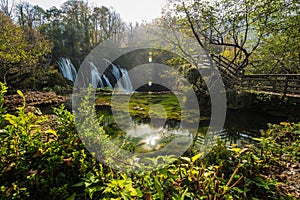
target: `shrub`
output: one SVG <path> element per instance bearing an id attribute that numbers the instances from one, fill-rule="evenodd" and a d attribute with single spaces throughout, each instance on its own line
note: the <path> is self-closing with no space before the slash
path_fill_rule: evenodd
<path id="1" fill-rule="evenodd" d="M 238 149 L 236 145 L 228 147 L 221 140 L 215 145 L 211 152 L 204 156 L 198 153 L 182 157 L 166 167 L 152 172 L 141 172 L 133 174 L 122 173 L 100 163 L 85 148 L 81 140 L 76 133 L 74 117 L 64 106 L 54 109 L 57 121 L 56 126 L 48 128 L 49 122 L 46 116 L 37 116 L 29 112 L 25 113 L 25 105 L 17 109 L 16 114 L 6 114 L 3 104 L 3 96 L 6 91 L 5 85 L 0 83 L 0 109 L 2 126 L 0 138 L 0 199 L 133 199 L 294 199 L 298 198 L 297 193 L 289 192 L 288 187 L 289 179 L 280 180 L 278 175 L 286 173 L 287 167 L 299 164 L 300 123 L 294 124 L 284 122 L 279 125 L 270 125 L 269 130 L 262 132 L 263 138 L 256 138 L 258 145 L 248 145 Z M 93 117 L 93 124 L 97 120 L 86 111 L 86 118 Z M 19 95 L 23 95 L 19 90 Z"/>

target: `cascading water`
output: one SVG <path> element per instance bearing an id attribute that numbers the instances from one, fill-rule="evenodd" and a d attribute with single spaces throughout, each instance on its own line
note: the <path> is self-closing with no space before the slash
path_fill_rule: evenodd
<path id="1" fill-rule="evenodd" d="M 112 73 L 115 77 L 117 81 L 118 80 L 120 79 L 120 73 L 119 68 L 115 65 L 111 63 L 112 67 Z"/>
<path id="2" fill-rule="evenodd" d="M 115 65 L 111 62 L 109 60 L 105 59 L 107 65 L 111 65 L 112 67 L 110 72 L 116 80 L 117 81 L 116 83 L 119 90 L 124 91 L 127 93 L 129 93 L 133 91 L 132 85 L 127 71 L 126 69 L 119 67 Z"/>
<path id="3" fill-rule="evenodd" d="M 107 86 L 112 90 L 113 90 L 113 87 L 109 81 L 106 75 L 104 73 L 103 76 L 102 76 Z"/>
<path id="4" fill-rule="evenodd" d="M 114 64 L 107 60 L 105 60 L 108 67 L 109 65 L 112 67 L 107 68 L 107 70 L 102 74 L 99 72 L 97 67 L 93 62 L 89 62 L 90 68 L 90 76 L 89 83 L 91 83 L 93 88 L 102 88 L 107 87 L 112 90 L 114 89 L 114 85 L 115 87 L 116 85 L 119 92 L 124 92 L 129 93 L 133 91 L 132 86 L 127 70 L 118 66 L 114 65 Z M 58 62 L 59 67 L 61 72 L 65 78 L 73 82 L 75 81 L 77 73 L 74 66 L 69 59 L 64 58 L 60 58 Z"/>
<path id="5" fill-rule="evenodd" d="M 102 88 L 104 87 L 101 77 L 101 76 L 97 68 L 94 64 L 95 63 L 90 62 L 91 72 L 91 77 L 92 87 L 95 88 L 101 87 Z"/>
<path id="6" fill-rule="evenodd" d="M 97 71 L 99 74 L 103 79 L 107 86 L 108 87 L 113 90 L 114 88 L 113 83 L 111 82 L 115 81 L 116 85 L 117 85 L 117 89 L 121 92 L 123 91 L 124 92 L 129 93 L 133 91 L 132 86 L 127 70 L 123 68 L 117 66 L 107 60 L 105 60 L 107 63 L 107 65 L 111 65 L 111 68 L 109 68 L 103 73 L 107 73 L 101 76 L 99 72 Z M 112 77 L 116 80 L 111 80 L 110 81 L 108 77 Z M 92 63 L 91 61 L 90 63 Z"/>
<path id="7" fill-rule="evenodd" d="M 62 58 L 60 58 L 58 62 L 59 68 L 63 76 L 67 79 L 73 82 L 75 81 L 77 73 L 75 68 L 73 64 L 71 63 L 70 59 Z"/>
<path id="8" fill-rule="evenodd" d="M 120 68 L 120 70 L 122 74 L 123 79 L 122 82 L 123 80 L 123 85 L 126 92 L 132 92 L 133 90 L 132 86 L 127 70 L 123 68 Z"/>

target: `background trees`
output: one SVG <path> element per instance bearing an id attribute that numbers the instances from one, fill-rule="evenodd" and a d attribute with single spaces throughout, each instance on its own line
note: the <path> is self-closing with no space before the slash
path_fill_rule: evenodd
<path id="1" fill-rule="evenodd" d="M 74 0 L 76 1 L 66 1 L 60 8 L 53 7 L 45 11 L 43 17 L 43 25 L 38 29 L 54 43 L 54 48 L 52 52 L 54 58 L 63 57 L 70 57 L 76 65 L 79 65 L 91 50 L 98 44 L 104 40 L 113 36 L 117 39 L 119 33 L 125 30 L 125 25 L 121 19 L 120 15 L 114 10 L 103 6 L 99 7 L 90 7 L 86 1 Z"/>
<path id="2" fill-rule="evenodd" d="M 31 78 L 25 82 L 30 83 L 31 87 L 35 87 L 35 85 L 39 75 L 39 67 L 41 67 L 41 64 L 47 61 L 47 57 L 51 50 L 51 44 L 42 36 L 37 31 L 24 29 L 21 27 L 13 23 L 13 22 L 9 17 L 2 13 L 0 13 L 0 72 L 1 75 L 0 80 L 8 83 L 15 86 L 21 87 L 20 83 L 21 83 L 27 79 L 29 73 Z"/>
<path id="3" fill-rule="evenodd" d="M 251 72 L 262 72 L 266 73 L 285 72 L 285 73 L 299 71 L 299 52 L 295 49 L 299 49 L 299 32 L 300 26 L 299 21 L 299 2 L 292 0 L 275 0 L 277 1 L 265 0 L 260 1 L 252 0 L 244 0 L 240 1 L 228 0 L 214 0 L 216 1 L 198 0 L 185 1 L 179 0 L 169 0 L 168 6 L 164 12 L 164 24 L 172 28 L 178 29 L 196 38 L 200 45 L 211 53 L 223 55 L 233 63 L 237 64 L 237 70 L 246 69 Z"/>
<path id="4" fill-rule="evenodd" d="M 55 66 L 58 58 L 63 57 L 69 57 L 77 67 L 97 44 L 110 37 L 114 36 L 115 41 L 118 39 L 118 34 L 125 30 L 125 25 L 121 19 L 120 15 L 114 10 L 103 6 L 99 7 L 92 7 L 88 5 L 87 1 L 77 0 L 69 0 L 62 4 L 61 8 L 52 7 L 52 8 L 45 10 L 37 5 L 32 5 L 26 2 L 20 2 L 13 7 L 13 13 L 8 6 L 9 0 L 1 0 L 0 5 L 0 70 L 1 74 L 0 81 L 5 81 L 11 86 L 20 88 L 24 87 L 37 89 L 37 85 L 40 87 L 52 85 L 53 81 L 48 80 L 49 76 L 54 73 L 58 74 L 59 71 L 50 66 Z"/>
<path id="5" fill-rule="evenodd" d="M 276 1 L 272 3 L 273 7 L 273 11 L 271 15 L 269 15 L 270 20 L 265 29 L 266 34 L 256 52 L 254 54 L 251 60 L 254 67 L 248 70 L 256 73 L 300 73 L 300 56 L 299 52 L 300 46 L 300 18 L 299 14 L 300 10 L 300 6 L 299 2 L 295 1 Z"/>
<path id="6" fill-rule="evenodd" d="M 0 12 L 1 12 L 8 16 L 11 16 L 12 12 L 12 10 L 13 9 L 9 8 L 9 0 L 0 0 Z M 14 4 L 14 0 L 12 0 L 12 8 Z"/>

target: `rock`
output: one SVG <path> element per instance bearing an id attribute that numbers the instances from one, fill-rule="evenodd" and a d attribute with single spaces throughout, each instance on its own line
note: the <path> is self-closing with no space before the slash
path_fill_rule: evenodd
<path id="1" fill-rule="evenodd" d="M 31 91 L 27 91 L 23 93 L 25 98 L 26 104 L 26 108 L 27 106 L 29 111 L 33 111 L 34 110 L 32 107 L 43 105 L 47 105 L 58 104 L 65 102 L 67 98 L 62 96 L 58 96 L 55 92 L 47 92 Z M 10 110 L 14 110 L 18 107 L 19 107 L 23 106 L 24 102 L 24 98 L 17 94 L 14 95 L 8 95 L 4 97 L 5 102 L 5 106 L 7 106 Z"/>

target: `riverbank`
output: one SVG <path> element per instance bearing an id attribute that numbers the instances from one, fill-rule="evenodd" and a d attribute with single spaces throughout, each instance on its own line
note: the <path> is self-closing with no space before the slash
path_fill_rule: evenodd
<path id="1" fill-rule="evenodd" d="M 274 116 L 287 118 L 287 120 L 293 122 L 300 121 L 300 98 L 290 97 L 283 97 L 283 96 L 265 93 L 261 93 L 253 91 L 240 91 L 235 90 L 227 92 L 227 104 L 229 109 L 256 112 L 268 114 Z"/>

